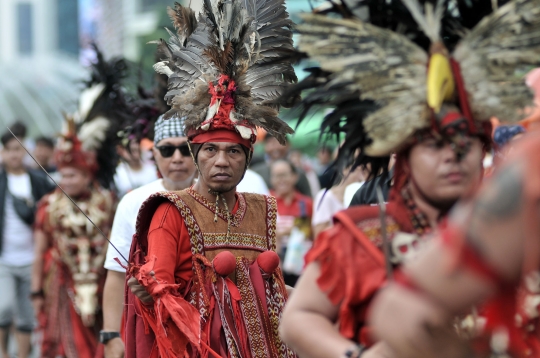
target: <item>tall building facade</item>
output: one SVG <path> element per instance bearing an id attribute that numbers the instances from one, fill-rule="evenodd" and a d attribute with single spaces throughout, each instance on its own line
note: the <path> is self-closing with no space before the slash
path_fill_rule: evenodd
<path id="1" fill-rule="evenodd" d="M 50 135 L 57 133 L 60 129 L 63 121 L 61 112 L 70 112 L 76 108 L 80 80 L 86 77 L 86 73 L 78 62 L 79 43 L 78 36 L 78 0 L 0 0 L 0 79 L 0 126 L 4 127 L 19 119 L 26 123 L 32 136 L 43 134 Z"/>

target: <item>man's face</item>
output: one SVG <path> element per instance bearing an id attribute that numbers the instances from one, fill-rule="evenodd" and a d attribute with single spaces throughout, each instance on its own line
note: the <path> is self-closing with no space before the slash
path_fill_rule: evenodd
<path id="1" fill-rule="evenodd" d="M 409 156 L 409 165 L 413 182 L 422 194 L 433 203 L 443 205 L 451 205 L 481 181 L 483 152 L 481 141 L 476 137 L 467 137 L 470 147 L 466 155 L 458 161 L 456 154 L 449 143 L 432 138 L 426 139 L 412 147 Z"/>
<path id="2" fill-rule="evenodd" d="M 189 185 L 193 179 L 196 169 L 192 159 L 190 155 L 182 155 L 178 149 L 175 150 L 171 157 L 164 157 L 156 147 L 179 146 L 183 145 L 187 147 L 187 138 L 183 137 L 174 137 L 172 138 L 167 138 L 160 141 L 154 146 L 153 151 L 154 157 L 156 161 L 157 167 L 164 179 L 180 185 L 181 184 L 189 182 L 187 185 Z"/>
<path id="3" fill-rule="evenodd" d="M 197 159 L 201 177 L 200 180 L 213 191 L 222 193 L 231 191 L 236 187 L 241 180 L 246 167 L 246 155 L 240 144 L 224 142 L 210 143 L 202 144 L 198 154 Z"/>
<path id="4" fill-rule="evenodd" d="M 7 170 L 20 170 L 23 166 L 23 160 L 25 155 L 25 151 L 21 145 L 14 139 L 10 139 L 2 149 L 2 158 L 4 165 Z"/>
<path id="5" fill-rule="evenodd" d="M 51 160 L 53 156 L 53 148 L 50 147 L 46 145 L 40 144 L 36 144 L 35 150 L 34 151 L 34 155 L 35 159 L 39 162 L 39 164 L 45 167 L 49 165 Z"/>
<path id="6" fill-rule="evenodd" d="M 284 146 L 280 144 L 276 138 L 273 137 L 268 139 L 265 142 L 265 152 L 271 161 L 273 161 L 286 158 L 289 148 L 288 144 Z"/>
<path id="7" fill-rule="evenodd" d="M 92 179 L 91 175 L 87 172 L 73 167 L 64 167 L 59 170 L 61 176 L 60 185 L 68 195 L 72 197 L 76 197 L 82 195 L 89 187 Z"/>

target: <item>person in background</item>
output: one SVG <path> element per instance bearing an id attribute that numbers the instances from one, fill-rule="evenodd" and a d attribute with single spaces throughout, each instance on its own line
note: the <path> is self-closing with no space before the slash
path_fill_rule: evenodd
<path id="1" fill-rule="evenodd" d="M 321 188 L 320 184 L 319 179 L 315 171 L 313 170 L 311 165 L 308 161 L 304 160 L 302 152 L 298 150 L 291 150 L 289 154 L 288 159 L 298 168 L 302 170 L 305 174 L 309 184 L 311 191 L 311 197 L 314 198 Z"/>
<path id="2" fill-rule="evenodd" d="M 120 197 L 124 196 L 127 192 L 154 181 L 158 179 L 156 169 L 154 163 L 143 161 L 141 153 L 140 145 L 138 141 L 130 141 L 127 148 L 120 145 L 117 146 L 117 151 L 122 161 L 117 167 L 114 181 Z"/>
<path id="3" fill-rule="evenodd" d="M 53 155 L 54 157 L 54 142 L 50 137 L 41 136 L 35 139 L 35 146 L 33 156 L 42 167 L 50 174 L 56 172 L 56 167 L 54 164 Z M 37 164 L 34 165 L 37 166 Z"/>
<path id="4" fill-rule="evenodd" d="M 277 251 L 284 261 L 287 249 L 288 239 L 295 228 L 305 231 L 307 226 L 307 233 L 306 238 L 311 240 L 312 236 L 309 229 L 311 225 L 311 219 L 313 212 L 313 202 L 311 198 L 300 193 L 295 186 L 299 177 L 296 167 L 290 161 L 283 159 L 279 159 L 272 163 L 271 168 L 271 180 L 272 186 L 271 194 L 276 198 L 278 215 L 276 227 L 277 235 Z M 294 286 L 299 277 L 298 273 L 289 272 L 283 267 L 284 280 L 287 285 Z"/>
<path id="5" fill-rule="evenodd" d="M 270 193 L 269 189 L 261 175 L 250 169 L 247 169 L 243 179 L 240 182 L 237 187 L 237 191 L 240 192 L 252 193 L 265 195 L 269 195 Z"/>
<path id="6" fill-rule="evenodd" d="M 387 166 L 389 171 L 385 171 L 372 179 L 366 181 L 356 192 L 350 202 L 349 206 L 374 205 L 379 204 L 376 188 L 381 187 L 385 202 L 388 202 L 389 194 L 393 184 L 394 176 L 394 166 L 396 159 L 396 154 L 392 154 L 388 159 Z"/>
<path id="7" fill-rule="evenodd" d="M 256 165 L 252 165 L 251 169 L 263 177 L 264 180 L 268 187 L 271 187 L 270 172 L 270 165 L 274 162 L 280 159 L 286 159 L 289 153 L 290 143 L 287 141 L 285 145 L 281 145 L 277 139 L 268 133 L 264 138 L 264 148 L 266 156 L 265 161 Z M 311 197 L 311 188 L 304 172 L 299 168 L 297 168 L 299 178 L 296 187 L 301 194 Z"/>
<path id="8" fill-rule="evenodd" d="M 192 185 L 196 173 L 196 169 L 190 154 L 183 128 L 184 121 L 176 117 L 166 120 L 160 117 L 154 127 L 154 146 L 153 151 L 157 167 L 163 178 L 142 186 L 126 194 L 119 203 L 112 227 L 111 241 L 124 257 L 128 258 L 133 235 L 135 234 L 135 226 L 138 212 L 143 202 L 152 194 L 163 191 L 176 191 L 185 189 Z M 123 291 L 125 285 L 126 271 L 115 259 L 123 260 L 119 253 L 109 246 L 104 266 L 108 271 L 104 289 L 103 319 L 104 325 L 100 337 L 101 343 L 105 345 L 105 358 L 118 358 L 124 356 L 125 347 L 120 335 L 121 322 L 124 303 L 124 296 L 118 293 Z"/>
<path id="9" fill-rule="evenodd" d="M 43 336 L 41 347 L 42 357 L 94 357 L 99 353 L 98 333 L 102 326 L 101 315 L 101 306 L 105 272 L 103 265 L 108 244 L 107 239 L 110 231 L 117 202 L 114 193 L 100 186 L 98 177 L 101 164 L 96 160 L 97 154 L 90 144 L 94 139 L 90 137 L 85 137 L 86 142 L 78 139 L 77 133 L 69 131 L 60 141 L 55 157 L 61 178 L 60 183 L 64 193 L 59 188 L 42 199 L 39 204 L 34 227 L 35 243 L 35 259 L 32 271 L 32 301 Z M 71 200 L 75 201 L 84 214 L 72 204 Z M 96 226 L 89 224 L 86 216 L 90 217 Z"/>
<path id="10" fill-rule="evenodd" d="M 364 167 L 359 166 L 354 170 L 350 172 L 350 168 L 346 168 L 343 172 L 342 181 L 330 189 L 321 189 L 317 194 L 314 201 L 312 222 L 313 234 L 315 238 L 319 235 L 318 234 L 332 225 L 332 219 L 335 213 L 349 207 L 350 197 L 347 202 L 345 199 L 345 191 L 354 184 L 361 184 L 365 181 L 367 174 Z M 358 185 L 351 187 L 354 191 L 354 187 L 358 188 Z"/>
<path id="11" fill-rule="evenodd" d="M 331 181 L 333 177 L 335 171 L 330 167 L 333 156 L 334 150 L 330 147 L 324 144 L 317 153 L 318 164 L 319 164 L 317 171 L 318 176 L 320 185 L 323 188 L 327 188 L 331 186 Z"/>
<path id="12" fill-rule="evenodd" d="M 525 128 L 520 125 L 502 125 L 495 128 L 493 136 L 493 140 L 495 144 L 495 149 L 497 161 L 499 161 L 505 157 L 511 150 L 515 145 L 517 140 L 524 136 L 526 132 Z"/>
<path id="13" fill-rule="evenodd" d="M 3 166 L 0 176 L 0 286 L 2 290 L 0 297 L 0 340 L 1 354 L 3 358 L 8 358 L 8 336 L 10 327 L 15 323 L 18 357 L 25 358 L 29 355 L 31 344 L 31 333 L 34 328 L 34 315 L 30 298 L 31 292 L 31 271 L 34 258 L 34 240 L 32 229 L 35 211 L 35 204 L 46 194 L 53 189 L 52 184 L 40 173 L 25 169 L 23 161 L 26 154 L 25 150 L 11 133 L 7 132 L 2 135 L 1 140 L 3 147 L 1 151 Z M 16 130 L 16 126 L 12 126 L 17 136 L 25 134 Z M 18 137 L 22 142 L 25 137 Z"/>

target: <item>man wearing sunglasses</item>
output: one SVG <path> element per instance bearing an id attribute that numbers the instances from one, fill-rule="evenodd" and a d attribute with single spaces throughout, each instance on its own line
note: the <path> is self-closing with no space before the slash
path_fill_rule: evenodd
<path id="1" fill-rule="evenodd" d="M 154 127 L 154 145 L 153 152 L 158 171 L 161 175 L 160 179 L 138 188 L 125 195 L 119 204 L 114 220 L 111 236 L 111 241 L 121 252 L 124 257 L 128 257 L 136 222 L 137 213 L 143 202 L 152 194 L 163 191 L 177 191 L 187 188 L 193 183 L 196 171 L 183 130 L 183 120 L 176 117 L 166 120 L 160 117 Z M 103 305 L 104 321 L 104 328 L 100 335 L 100 340 L 105 346 L 105 358 L 115 358 L 124 356 L 124 344 L 120 337 L 120 330 L 123 307 L 123 295 L 117 294 L 124 291 L 126 271 L 114 258 L 124 261 L 113 248 L 109 246 L 105 267 L 108 271 L 107 279 L 105 284 Z M 123 266 L 128 264 L 122 261 Z"/>

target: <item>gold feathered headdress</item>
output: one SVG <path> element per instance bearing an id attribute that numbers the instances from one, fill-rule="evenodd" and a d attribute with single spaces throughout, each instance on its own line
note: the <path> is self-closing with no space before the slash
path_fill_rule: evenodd
<path id="1" fill-rule="evenodd" d="M 337 108 L 326 117 L 324 124 L 326 130 L 332 133 L 345 132 L 347 137 L 345 145 L 349 157 L 354 156 L 355 150 L 360 148 L 364 156 L 382 157 L 404 148 L 415 139 L 415 133 L 424 130 L 449 138 L 463 154 L 467 143 L 458 139 L 465 134 L 490 135 L 489 121 L 494 115 L 506 121 L 519 121 L 522 108 L 532 103 L 532 94 L 522 78 L 528 68 L 540 65 L 540 0 L 513 0 L 486 16 L 458 41 L 454 41 L 449 51 L 440 34 L 449 30 L 442 18 L 452 12 L 448 1 L 439 0 L 435 6 L 427 2 L 424 10 L 417 0 L 402 0 L 401 8 L 406 8 L 423 34 L 413 39 L 400 32 L 376 26 L 353 16 L 338 18 L 315 13 L 304 14 L 297 30 L 301 33 L 298 49 L 317 62 L 321 67 L 312 70 L 307 83 L 297 85 L 304 93 L 303 104 L 307 107 L 315 105 L 326 105 Z M 418 44 L 429 39 L 428 52 Z"/>
<path id="2" fill-rule="evenodd" d="M 256 136 L 255 126 L 262 127 L 283 143 L 287 134 L 293 133 L 292 129 L 278 117 L 279 105 L 291 105 L 290 101 L 275 103 L 288 84 L 296 81 L 294 70 L 285 55 L 293 50 L 291 24 L 283 0 L 205 0 L 203 10 L 197 20 L 194 11 L 177 3 L 168 11 L 177 33 L 170 32 L 170 41 L 158 41 L 158 50 L 165 58 L 153 66 L 157 72 L 168 76 L 168 90 L 165 99 L 172 108 L 164 117 L 178 116 L 186 118 L 186 131 L 191 140 L 196 136 L 218 130 L 233 131 L 247 143 L 253 143 Z"/>

